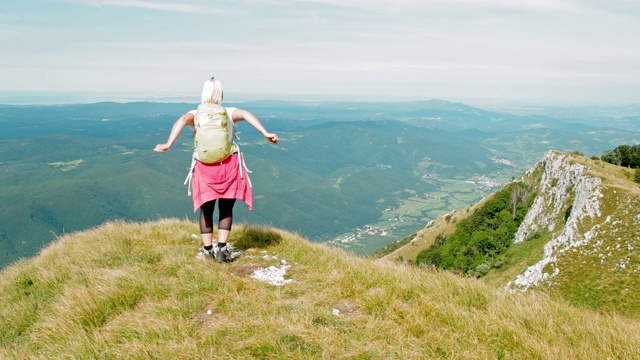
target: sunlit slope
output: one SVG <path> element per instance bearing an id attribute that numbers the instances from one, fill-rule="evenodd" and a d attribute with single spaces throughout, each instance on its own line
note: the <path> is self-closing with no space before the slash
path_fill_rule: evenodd
<path id="1" fill-rule="evenodd" d="M 362 259 L 279 230 L 237 226 L 230 241 L 245 253 L 233 263 L 221 264 L 196 260 L 194 256 L 200 241 L 192 236 L 198 227 L 189 221 L 161 220 L 148 223 L 110 222 L 92 230 L 63 236 L 34 258 L 21 261 L 5 269 L 0 275 L 0 358 L 144 358 L 389 359 L 455 358 L 460 359 L 533 358 L 541 359 L 634 358 L 639 350 L 640 324 L 624 318 L 602 315 L 552 300 L 546 295 L 497 291 L 480 281 L 381 260 Z M 284 286 L 278 286 L 253 279 L 254 271 L 269 268 L 286 272 Z"/>
<path id="2" fill-rule="evenodd" d="M 516 181 L 528 185 L 530 207 L 512 238 L 511 246 L 504 252 L 486 256 L 480 262 L 490 269 L 484 274 L 462 271 L 478 277 L 498 287 L 508 286 L 512 290 L 536 289 L 556 294 L 574 304 L 606 312 L 614 312 L 637 318 L 640 310 L 640 187 L 633 180 L 635 171 L 577 155 L 551 151 L 534 167 Z M 470 209 L 462 209 L 436 220 L 420 231 L 404 245 L 385 256 L 390 259 L 414 262 L 426 251 L 433 253 L 432 245 L 438 236 L 450 236 L 488 202 L 492 202 L 498 191 Z M 473 222 L 499 224 L 498 215 Z M 469 254 L 478 250 L 470 243 L 459 250 Z M 469 239 L 477 235 L 470 229 Z"/>

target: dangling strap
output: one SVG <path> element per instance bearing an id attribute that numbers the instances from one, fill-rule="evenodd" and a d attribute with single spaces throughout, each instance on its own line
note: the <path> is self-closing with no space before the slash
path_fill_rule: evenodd
<path id="1" fill-rule="evenodd" d="M 246 167 L 243 154 L 240 150 L 238 145 L 236 143 L 238 158 L 240 177 L 242 178 L 244 177 L 243 173 L 243 169 L 245 170 L 247 178 L 250 188 L 252 188 L 252 184 L 250 179 L 248 175 L 249 173 L 253 173 Z"/>
<path id="2" fill-rule="evenodd" d="M 228 114 L 227 112 L 227 124 L 228 138 L 228 142 L 233 143 L 236 136 L 236 127 L 234 122 Z"/>
<path id="3" fill-rule="evenodd" d="M 188 187 L 188 196 L 190 196 L 192 195 L 191 190 L 191 183 L 193 176 L 194 169 L 196 164 L 196 159 L 194 158 L 192 158 L 192 162 L 187 176 L 185 180 L 184 185 L 187 185 Z"/>

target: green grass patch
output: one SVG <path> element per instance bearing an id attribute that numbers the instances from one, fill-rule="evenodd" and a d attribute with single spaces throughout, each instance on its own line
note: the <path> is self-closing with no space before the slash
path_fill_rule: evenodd
<path id="1" fill-rule="evenodd" d="M 509 282 L 513 280 L 519 275 L 523 273 L 528 267 L 533 265 L 542 259 L 544 255 L 544 247 L 551 239 L 553 233 L 545 232 L 544 234 L 536 236 L 531 239 L 511 245 L 509 249 L 498 258 L 494 259 L 492 267 L 483 280 L 494 286 L 499 287 L 505 286 Z"/>
<path id="2" fill-rule="evenodd" d="M 246 225 L 233 232 L 231 240 L 234 245 L 240 249 L 261 248 L 279 244 L 282 240 L 282 235 L 273 229 L 265 226 L 255 225 Z"/>

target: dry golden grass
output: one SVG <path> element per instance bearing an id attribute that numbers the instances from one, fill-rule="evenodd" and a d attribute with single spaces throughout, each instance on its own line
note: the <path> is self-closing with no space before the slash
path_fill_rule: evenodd
<path id="1" fill-rule="evenodd" d="M 640 323 L 631 320 L 575 308 L 540 294 L 512 294 L 501 292 L 479 281 L 380 260 L 361 259 L 339 250 L 311 243 L 292 234 L 272 229 L 267 231 L 281 235 L 282 239 L 247 252 L 233 263 L 223 264 L 196 260 L 194 256 L 200 242 L 190 235 L 198 230 L 196 225 L 187 221 L 163 220 L 149 223 L 111 222 L 93 230 L 66 235 L 34 258 L 16 263 L 3 271 L 0 278 L 0 359 L 201 359 L 205 358 L 270 359 L 635 359 L 640 352 Z M 273 286 L 253 279 L 250 275 L 255 269 L 278 264 L 283 258 L 290 264 L 288 277 L 294 281 L 284 286 Z M 231 237 L 242 235 L 246 227 L 236 227 Z"/>

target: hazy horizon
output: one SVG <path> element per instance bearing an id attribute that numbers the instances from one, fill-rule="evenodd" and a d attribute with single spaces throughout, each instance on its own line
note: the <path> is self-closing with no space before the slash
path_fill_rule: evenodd
<path id="1" fill-rule="evenodd" d="M 511 100 L 472 98 L 446 98 L 442 97 L 422 98 L 415 97 L 377 98 L 353 95 L 349 96 L 331 96 L 324 94 L 272 94 L 239 93 L 232 95 L 226 95 L 225 103 L 238 103 L 256 101 L 326 102 L 390 102 L 394 103 L 439 100 L 447 101 L 453 103 L 459 103 L 480 108 L 493 108 L 497 109 L 513 107 L 549 107 L 570 108 L 574 107 L 613 108 L 635 106 L 640 106 L 640 102 L 618 103 L 572 103 L 555 101 L 542 102 Z M 136 102 L 179 103 L 197 104 L 199 100 L 195 94 L 130 93 L 85 93 L 63 92 L 58 93 L 42 92 L 12 92 L 0 91 L 0 105 L 19 106 L 35 105 L 33 106 L 88 104 L 103 102 L 117 102 L 121 103 Z"/>
<path id="2" fill-rule="evenodd" d="M 74 92 L 84 101 L 99 93 L 115 99 L 125 92 L 152 101 L 156 96 L 197 101 L 203 81 L 213 75 L 222 80 L 228 100 L 237 100 L 248 94 L 272 99 L 319 100 L 419 100 L 440 99 L 477 105 L 484 102 L 512 102 L 561 105 L 615 105 L 640 103 L 640 47 L 634 46 L 640 36 L 640 3 L 627 0 L 401 0 L 397 1 L 331 0 L 298 1 L 288 0 L 224 0 L 213 3 L 201 0 L 25 0 L 0 3 L 0 92 L 7 94 L 32 93 L 50 94 L 39 99 L 53 101 Z"/>

